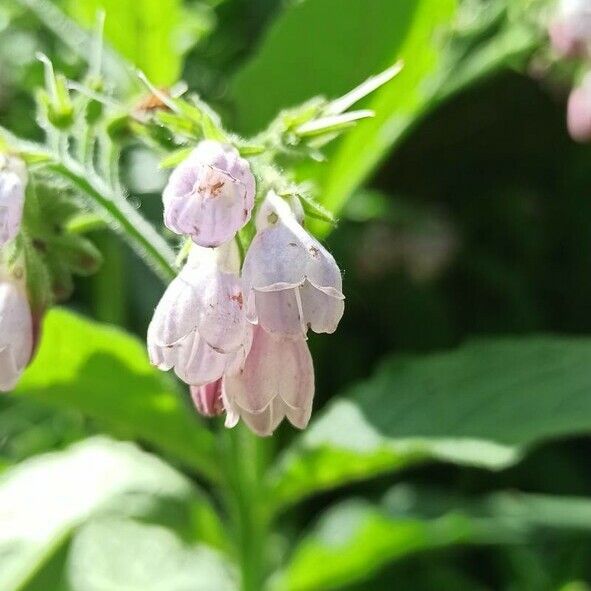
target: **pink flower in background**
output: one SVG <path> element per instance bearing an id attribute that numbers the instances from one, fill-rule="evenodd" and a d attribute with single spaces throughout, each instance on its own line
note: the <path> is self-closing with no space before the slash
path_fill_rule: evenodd
<path id="1" fill-rule="evenodd" d="M 254 323 L 258 322 L 268 332 L 290 336 L 305 335 L 309 327 L 316 333 L 334 333 L 344 312 L 344 299 L 341 273 L 332 255 L 299 224 L 288 204 L 271 191 L 262 206 L 257 218 L 257 233 L 246 255 L 243 267 L 243 280 L 247 317 Z"/>
<path id="2" fill-rule="evenodd" d="M 250 219 L 255 197 L 255 180 L 247 161 L 241 157 L 235 147 L 208 140 L 199 143 L 193 152 L 173 171 L 163 194 L 165 225 L 177 234 L 190 236 L 195 243 L 204 247 L 214 247 L 232 239 L 235 235 Z"/>
<path id="3" fill-rule="evenodd" d="M 591 140 L 591 74 L 587 74 L 583 80 L 582 84 L 572 90 L 568 100 L 567 117 L 567 124 L 569 133 L 574 140 L 581 142 L 586 142 Z"/>
<path id="4" fill-rule="evenodd" d="M 0 391 L 10 391 L 15 387 L 22 373 L 30 361 L 33 350 L 33 322 L 30 308 L 24 286 L 0 270 Z"/>
<path id="5" fill-rule="evenodd" d="M 19 159 L 0 156 L 0 247 L 4 246 L 8 242 L 16 237 L 20 230 L 23 209 L 25 198 L 26 176 L 26 171 L 23 163 Z"/>
<path id="6" fill-rule="evenodd" d="M 156 309 L 148 330 L 148 350 L 152 364 L 165 371 L 172 369 L 183 381 L 192 386 L 203 385 L 218 379 L 224 374 L 240 371 L 250 347 L 252 328 L 246 320 L 243 308 L 242 286 L 238 276 L 240 262 L 236 245 L 232 242 L 218 249 L 207 249 L 194 246 L 187 263 L 178 276 L 171 282 Z"/>
<path id="7" fill-rule="evenodd" d="M 549 27 L 550 38 L 554 49 L 561 57 L 583 57 L 589 54 L 591 46 L 591 3 L 587 0 L 561 0 L 558 4 L 557 12 Z"/>
<path id="8" fill-rule="evenodd" d="M 235 375 L 225 377 L 223 381 L 223 400 L 227 413 L 226 426 L 233 427 L 241 417 L 253 431 L 262 436 L 270 436 L 285 417 L 296 427 L 302 429 L 306 427 L 310 419 L 314 394 L 314 371 L 311 356 L 303 335 L 296 338 L 281 338 L 270 334 L 259 326 L 254 329 L 253 343 L 242 372 Z"/>

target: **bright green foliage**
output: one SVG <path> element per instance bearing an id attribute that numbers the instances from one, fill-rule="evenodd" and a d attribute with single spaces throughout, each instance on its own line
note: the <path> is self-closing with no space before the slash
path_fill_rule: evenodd
<path id="1" fill-rule="evenodd" d="M 147 517 L 165 510 L 163 504 L 196 502 L 198 497 L 187 479 L 155 457 L 141 451 L 131 444 L 114 442 L 104 438 L 96 438 L 74 445 L 67 450 L 33 458 L 4 473 L 0 480 L 0 587 L 4 591 L 14 591 L 25 588 L 67 539 L 79 524 L 96 515 L 118 515 Z"/>
<path id="2" fill-rule="evenodd" d="M 591 344 L 588 340 L 553 337 L 525 338 L 474 342 L 452 352 L 414 358 L 394 358 L 385 362 L 372 379 L 355 387 L 344 397 L 338 397 L 286 454 L 276 480 L 277 493 L 284 502 L 292 502 L 311 493 L 430 459 L 435 459 L 493 469 L 504 468 L 519 459 L 525 450 L 538 442 L 588 430 L 591 426 Z"/>
<path id="3" fill-rule="evenodd" d="M 115 327 L 101 326 L 64 310 L 53 309 L 44 321 L 44 332 L 40 350 L 17 390 L 17 394 L 56 406 L 74 408 L 100 421 L 119 434 L 143 440 L 157 446 L 187 464 L 211 476 L 218 473 L 212 453 L 214 448 L 213 437 L 203 426 L 189 406 L 185 405 L 171 377 L 156 370 L 149 363 L 144 344 Z"/>
<path id="4" fill-rule="evenodd" d="M 589 531 L 591 527 L 591 502 L 584 498 L 561 498 L 537 495 L 502 493 L 494 494 L 475 503 L 462 498 L 442 505 L 440 497 L 427 495 L 401 485 L 389 492 L 381 503 L 376 505 L 359 499 L 347 500 L 325 512 L 313 529 L 297 546 L 287 571 L 277 578 L 276 588 L 292 591 L 330 591 L 360 580 L 367 580 L 378 569 L 393 560 L 399 560 L 412 554 L 459 544 L 505 544 L 524 543 L 544 530 L 553 528 Z"/>
<path id="5" fill-rule="evenodd" d="M 92 28 L 95 23 L 99 10 L 104 10 L 107 17 L 105 21 L 105 37 L 120 54 L 145 73 L 158 84 L 167 85 L 177 81 L 181 70 L 181 49 L 177 35 L 182 16 L 182 4 L 180 0 L 140 0 L 132 2 L 116 0 L 86 0 L 82 2 L 75 0 L 68 0 L 68 11 L 84 25 Z"/>
<path id="6" fill-rule="evenodd" d="M 141 524 L 127 519 L 106 518 L 90 522 L 77 533 L 71 547 L 68 574 L 68 582 L 72 591 L 110 591 L 121 588 L 127 591 L 181 591 L 185 589 L 195 591 L 233 591 L 237 590 L 236 577 L 228 561 L 211 549 L 201 545 L 192 547 L 184 544 L 169 530 L 158 526 Z"/>

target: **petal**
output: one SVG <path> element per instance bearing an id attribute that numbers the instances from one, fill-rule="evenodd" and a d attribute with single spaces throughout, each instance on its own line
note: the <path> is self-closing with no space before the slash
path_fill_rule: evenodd
<path id="1" fill-rule="evenodd" d="M 0 246 L 2 246 L 15 237 L 20 230 L 23 209 L 25 197 L 25 188 L 23 183 L 16 173 L 8 170 L 0 171 Z"/>
<path id="2" fill-rule="evenodd" d="M 221 393 L 222 401 L 224 408 L 226 412 L 226 418 L 224 424 L 225 428 L 234 428 L 238 424 L 240 417 L 239 411 L 235 405 L 231 401 L 228 396 L 225 385 L 226 378 L 222 379 Z"/>
<path id="3" fill-rule="evenodd" d="M 21 375 L 21 371 L 17 366 L 15 359 L 10 348 L 6 347 L 0 350 L 0 392 L 6 392 L 11 391 L 16 385 Z"/>
<path id="4" fill-rule="evenodd" d="M 234 275 L 226 273 L 214 273 L 209 275 L 209 281 L 203 286 L 198 331 L 211 347 L 222 352 L 232 352 L 244 345 L 246 326 L 246 320 L 243 308 L 242 286 L 240 280 Z"/>
<path id="5" fill-rule="evenodd" d="M 344 313 L 344 300 L 327 294 L 314 287 L 311 283 L 307 282 L 300 289 L 300 294 L 305 322 L 315 333 L 327 333 L 331 334 L 335 332 Z"/>
<path id="6" fill-rule="evenodd" d="M 579 142 L 586 142 L 591 140 L 591 79 L 586 79 L 582 85 L 572 91 L 569 97 L 567 111 L 567 122 L 568 130 L 572 138 Z"/>
<path id="7" fill-rule="evenodd" d="M 256 434 L 263 437 L 267 437 L 273 434 L 274 426 L 271 403 L 266 409 L 259 413 L 252 413 L 242 410 L 239 412 L 241 417 L 249 428 Z"/>
<path id="8" fill-rule="evenodd" d="M 192 339 L 187 339 L 179 349 L 177 360 L 174 367 L 175 372 L 179 378 L 189 385 L 202 385 L 220 379 L 224 373 L 227 361 L 227 355 L 218 352 L 213 349 L 202 339 L 197 335 Z"/>
<path id="9" fill-rule="evenodd" d="M 234 404 L 246 411 L 255 414 L 263 412 L 277 396 L 289 406 L 294 409 L 308 408 L 314 393 L 314 380 L 312 360 L 306 343 L 303 337 L 294 339 L 281 339 L 274 337 L 259 326 L 254 328 L 253 344 L 242 374 L 235 376 L 227 376 L 225 384 L 228 395 Z"/>
<path id="10" fill-rule="evenodd" d="M 170 283 L 158 305 L 148 329 L 148 341 L 149 347 L 169 346 L 178 342 L 189 334 L 195 331 L 199 320 L 200 304 L 195 288 L 187 282 L 181 274 Z"/>
<path id="11" fill-rule="evenodd" d="M 190 391 L 192 399 L 197 410 L 202 415 L 208 417 L 218 416 L 223 412 L 224 408 L 222 400 L 222 379 L 200 386 L 191 386 Z"/>
<path id="12" fill-rule="evenodd" d="M 21 287 L 11 280 L 4 281 L 0 280 L 0 349 L 6 350 L 14 362 L 17 371 L 22 372 L 29 362 L 31 358 L 33 347 L 33 322 L 30 307 L 26 295 Z"/>
<path id="13" fill-rule="evenodd" d="M 245 290 L 255 289 L 263 291 L 279 290 L 300 285 L 305 281 L 308 258 L 304 246 L 285 225 L 279 224 L 263 230 L 255 236 L 246 255 L 243 267 L 243 279 Z"/>
<path id="14" fill-rule="evenodd" d="M 292 288 L 281 291 L 269 292 L 254 291 L 256 309 L 258 321 L 268 332 L 286 335 L 293 335 L 304 334 L 306 330 L 302 317 L 300 309 L 302 304 L 298 302 L 298 297 L 297 288 Z"/>

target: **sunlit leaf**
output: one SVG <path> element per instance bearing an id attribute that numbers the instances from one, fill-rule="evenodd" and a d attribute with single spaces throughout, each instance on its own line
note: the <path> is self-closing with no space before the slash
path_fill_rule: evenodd
<path id="1" fill-rule="evenodd" d="M 406 486 L 398 486 L 388 493 L 379 505 L 359 499 L 347 500 L 326 511 L 313 528 L 296 547 L 290 563 L 282 575 L 276 578 L 274 591 L 328 591 L 368 579 L 380 568 L 391 562 L 424 551 L 460 544 L 482 544 L 525 543 L 542 529 L 574 530 L 589 531 L 591 527 L 591 502 L 586 498 L 558 497 L 512 493 L 497 493 L 476 501 L 464 499 L 443 499 L 439 508 L 436 494 L 425 495 Z"/>
<path id="2" fill-rule="evenodd" d="M 290 503 L 317 491 L 433 459 L 491 469 L 504 468 L 519 460 L 529 447 L 547 439 L 589 432 L 591 426 L 591 341 L 583 339 L 554 337 L 533 337 L 474 342 L 454 351 L 422 357 L 393 358 L 383 363 L 373 378 L 356 386 L 345 397 L 337 397 L 287 453 L 275 477 L 276 492 L 283 502 Z"/>
<path id="3" fill-rule="evenodd" d="M 149 442 L 181 461 L 210 475 L 218 473 L 213 457 L 214 442 L 212 436 L 197 419 L 195 413 L 184 404 L 173 379 L 150 366 L 144 344 L 137 339 L 114 327 L 97 324 L 64 310 L 54 309 L 46 316 L 40 350 L 17 389 L 15 394 L 60 407 L 72 408 L 100 421 L 115 432 Z"/>
<path id="4" fill-rule="evenodd" d="M 166 500 L 187 501 L 194 493 L 189 481 L 157 458 L 141 451 L 131 444 L 115 442 L 104 438 L 95 438 L 72 446 L 65 451 L 38 456 L 4 472 L 0 478 L 0 588 L 4 591 L 12 591 L 20 588 L 29 581 L 69 536 L 73 528 L 91 516 L 99 514 L 132 515 L 146 515 L 157 509 L 157 504 Z"/>
<path id="5" fill-rule="evenodd" d="M 233 591 L 238 588 L 229 561 L 206 546 L 186 546 L 170 531 L 162 527 L 140 524 L 129 519 L 99 519 L 89 523 L 79 531 L 73 540 L 68 561 L 68 578 L 72 591 L 112 591 L 117 588 L 132 591 Z"/>
<path id="6" fill-rule="evenodd" d="M 122 2 L 118 0 L 86 0 L 82 2 L 75 0 L 69 0 L 67 6 L 69 13 L 80 22 L 91 28 L 96 20 L 96 16 L 99 10 L 104 10 L 106 14 L 105 29 L 106 40 L 131 63 L 146 72 L 148 76 L 158 84 L 174 84 L 178 79 L 181 66 L 181 48 L 175 45 L 175 33 L 182 21 L 182 4 L 180 0 L 140 0 L 133 2 Z"/>

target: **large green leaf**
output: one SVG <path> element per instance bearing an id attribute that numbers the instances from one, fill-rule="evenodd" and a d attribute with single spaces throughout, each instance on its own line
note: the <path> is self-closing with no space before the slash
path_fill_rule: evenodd
<path id="1" fill-rule="evenodd" d="M 328 163 L 305 169 L 304 178 L 316 177 L 322 202 L 335 212 L 392 145 L 426 108 L 436 88 L 434 77 L 443 59 L 442 30 L 451 23 L 456 7 L 456 0 L 348 0 L 344 7 L 342 0 L 306 0 L 291 5 L 272 26 L 257 54 L 235 78 L 231 86 L 231 93 L 236 105 L 236 123 L 240 131 L 248 133 L 261 129 L 280 109 L 298 104 L 318 94 L 334 99 L 402 58 L 406 65 L 401 73 L 363 105 L 374 110 L 376 117 L 361 123 L 331 150 Z"/>
<path id="2" fill-rule="evenodd" d="M 0 590 L 9 591 L 21 588 L 30 581 L 69 536 L 73 528 L 90 517 L 96 514 L 145 516 L 160 511 L 162 502 L 187 502 L 198 499 L 189 480 L 155 457 L 141 451 L 131 444 L 116 442 L 103 438 L 95 438 L 72 446 L 65 451 L 38 456 L 4 472 L 0 478 Z"/>
<path id="3" fill-rule="evenodd" d="M 305 0 L 288 6 L 271 27 L 258 51 L 232 81 L 230 92 L 235 104 L 236 125 L 242 133 L 259 131 L 280 109 L 298 104 L 315 95 L 323 95 L 333 99 L 400 59 L 405 63 L 402 73 L 362 103 L 362 107 L 374 110 L 376 116 L 360 123 L 329 148 L 327 162 L 309 163 L 299 169 L 301 180 L 315 180 L 319 199 L 330 210 L 337 213 L 352 194 L 387 154 L 423 116 L 449 96 L 467 86 L 508 66 L 523 66 L 543 36 L 540 26 L 529 22 L 531 8 L 504 0 L 458 3 L 454 0 L 346 0 Z M 316 230 L 325 231 L 330 226 L 320 225 Z"/>
<path id="4" fill-rule="evenodd" d="M 359 84 L 366 78 L 388 67 L 400 58 L 406 58 L 406 73 L 391 85 L 396 93 L 404 95 L 412 81 L 412 86 L 434 68 L 435 50 L 430 40 L 436 27 L 448 20 L 454 9 L 454 0 L 401 0 L 394 2 L 387 0 L 347 0 L 345 8 L 341 0 L 306 0 L 290 4 L 271 27 L 256 54 L 236 76 L 232 82 L 230 91 L 236 105 L 235 122 L 241 132 L 251 133 L 259 130 L 271 120 L 280 109 L 293 106 L 317 95 L 333 97 L 343 94 Z M 401 101 L 411 100 L 410 97 L 401 96 Z"/>
<path id="5" fill-rule="evenodd" d="M 388 493 L 381 504 L 373 504 L 363 500 L 347 500 L 330 509 L 323 515 L 310 533 L 296 546 L 291 562 L 276 582 L 276 591 L 327 591 L 370 578 L 381 567 L 394 560 L 399 560 L 419 552 L 458 544 L 507 543 L 525 542 L 542 528 L 591 530 L 591 501 L 583 498 L 566 498 L 510 493 L 498 493 L 477 502 L 458 499 L 454 502 L 444 502 L 440 508 L 429 498 L 423 499 L 421 494 L 403 485 Z"/>
<path id="6" fill-rule="evenodd" d="M 173 380 L 168 376 L 154 369 L 149 363 L 144 345 L 135 338 L 113 327 L 92 322 L 65 310 L 55 308 L 47 316 L 44 322 L 40 349 L 32 365 L 26 372 L 15 394 L 57 406 L 76 409 L 103 422 L 118 433 L 150 442 L 185 463 L 211 476 L 218 474 L 214 458 L 214 440 L 210 432 L 206 430 L 189 408 L 185 406 Z"/>
<path id="7" fill-rule="evenodd" d="M 192 547 L 186 546 L 167 529 L 157 526 L 140 524 L 131 520 L 104 518 L 87 524 L 76 535 L 72 544 L 68 561 L 68 581 L 72 591 L 112 591 L 116 589 L 131 591 L 230 591 L 237 589 L 235 574 L 227 560 L 211 549 L 201 545 Z"/>
<path id="8" fill-rule="evenodd" d="M 373 378 L 355 387 L 344 397 L 337 398 L 288 451 L 274 477 L 277 494 L 282 502 L 291 503 L 311 493 L 430 459 L 435 459 L 492 469 L 503 468 L 518 460 L 529 447 L 543 440 L 591 431 L 591 340 L 553 336 L 476 341 L 454 351 L 422 357 L 392 358 L 384 363 Z"/>

